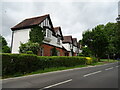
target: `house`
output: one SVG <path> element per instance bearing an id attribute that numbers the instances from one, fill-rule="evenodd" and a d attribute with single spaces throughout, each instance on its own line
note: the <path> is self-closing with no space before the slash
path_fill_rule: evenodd
<path id="1" fill-rule="evenodd" d="M 56 48 L 58 52 L 58 56 L 64 56 L 64 52 L 66 51 L 64 47 L 62 46 L 62 42 L 63 38 L 61 29 L 60 27 L 56 27 L 54 28 L 49 14 L 41 16 L 38 17 L 30 18 L 24 20 L 15 26 L 11 28 L 12 32 L 12 41 L 11 45 L 12 53 L 19 53 L 19 49 L 20 43 L 24 43 L 28 42 L 29 38 L 30 40 L 29 34 L 31 30 L 32 27 L 37 25 L 44 29 L 46 33 L 44 39 L 42 47 L 39 51 L 38 55 L 43 56 L 51 56 L 52 54 L 51 49 L 55 47 Z"/>
<path id="2" fill-rule="evenodd" d="M 38 52 L 38 55 L 41 56 L 53 56 L 53 48 L 55 48 L 57 52 L 57 56 L 76 56 L 78 54 L 78 50 L 76 49 L 79 49 L 77 45 L 77 40 L 76 38 L 72 38 L 72 36 L 63 36 L 62 31 L 60 26 L 58 27 L 53 27 L 53 25 L 49 14 L 46 14 L 46 15 L 30 18 L 24 20 L 18 24 L 11 28 L 12 32 L 12 37 L 11 48 L 11 52 L 14 53 L 19 53 L 19 48 L 21 43 L 25 43 L 29 41 L 30 37 L 29 38 L 29 34 L 31 30 L 34 26 L 38 26 L 40 27 L 44 30 L 45 34 L 44 38 L 43 43 L 40 48 Z"/>
<path id="3" fill-rule="evenodd" d="M 73 56 L 73 43 L 72 36 L 64 36 L 63 39 L 62 44 L 63 42 L 63 46 L 67 51 L 66 56 Z"/>
<path id="4" fill-rule="evenodd" d="M 77 56 L 80 55 L 78 54 L 82 52 L 81 47 L 82 49 L 82 45 L 78 42 L 77 43 Z"/>
<path id="5" fill-rule="evenodd" d="M 74 56 L 77 56 L 77 52 L 78 54 L 77 49 L 78 51 L 77 42 L 77 38 L 72 38 L 73 42 L 73 48 Z"/>

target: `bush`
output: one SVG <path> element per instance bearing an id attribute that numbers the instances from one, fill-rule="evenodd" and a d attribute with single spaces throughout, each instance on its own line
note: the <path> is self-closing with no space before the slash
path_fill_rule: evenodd
<path id="1" fill-rule="evenodd" d="M 33 52 L 31 51 L 27 51 L 26 54 L 33 54 Z"/>
<path id="2" fill-rule="evenodd" d="M 10 53 L 11 52 L 10 47 L 6 46 L 2 46 L 2 52 L 5 53 Z"/>
<path id="3" fill-rule="evenodd" d="M 37 43 L 33 43 L 29 41 L 29 42 L 23 44 L 22 42 L 19 48 L 20 49 L 19 52 L 22 53 L 28 53 L 26 52 L 31 51 L 35 54 L 37 54 L 39 49 L 39 44 Z"/>
<path id="4" fill-rule="evenodd" d="M 38 70 L 42 70 L 46 68 L 57 67 L 69 67 L 79 65 L 86 65 L 84 64 L 88 61 L 87 60 L 85 57 L 73 56 L 74 57 L 68 56 L 39 56 L 32 54 L 8 54 L 3 53 L 3 54 L 0 54 L 1 55 L 2 55 L 2 74 L 3 76 L 8 75 L 13 75 L 17 73 L 23 74 L 32 72 Z M 89 64 L 91 63 L 86 63 Z"/>
<path id="5" fill-rule="evenodd" d="M 85 56 L 81 53 L 79 53 L 78 56 Z"/>
<path id="6" fill-rule="evenodd" d="M 86 64 L 90 65 L 90 64 L 98 62 L 96 61 L 98 60 L 94 57 L 90 58 L 92 57 L 86 57 Z"/>
<path id="7" fill-rule="evenodd" d="M 87 59 L 86 64 L 90 65 L 91 64 L 92 64 L 93 61 L 92 58 L 88 57 L 85 58 Z"/>

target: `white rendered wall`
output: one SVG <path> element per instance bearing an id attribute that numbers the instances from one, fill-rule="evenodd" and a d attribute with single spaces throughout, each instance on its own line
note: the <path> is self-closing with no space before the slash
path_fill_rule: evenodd
<path id="1" fill-rule="evenodd" d="M 68 51 L 71 51 L 70 46 L 70 44 L 69 43 L 66 43 L 62 44 L 64 48 Z"/>
<path id="2" fill-rule="evenodd" d="M 73 52 L 77 52 L 77 47 L 73 46 Z"/>
<path id="3" fill-rule="evenodd" d="M 29 39 L 29 33 L 30 29 L 21 29 L 23 30 L 18 30 L 14 31 L 13 36 L 13 40 L 12 49 L 12 53 L 19 53 L 19 51 L 20 41 L 22 43 L 26 43 Z"/>

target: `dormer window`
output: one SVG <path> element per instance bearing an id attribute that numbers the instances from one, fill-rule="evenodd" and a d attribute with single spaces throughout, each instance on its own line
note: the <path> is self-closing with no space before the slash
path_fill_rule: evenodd
<path id="1" fill-rule="evenodd" d="M 47 38 L 51 38 L 52 32 L 48 29 L 46 29 L 46 36 Z"/>

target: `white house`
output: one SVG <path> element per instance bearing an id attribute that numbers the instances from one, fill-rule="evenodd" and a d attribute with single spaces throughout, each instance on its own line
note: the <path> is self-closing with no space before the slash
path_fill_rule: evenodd
<path id="1" fill-rule="evenodd" d="M 30 40 L 29 34 L 31 30 L 31 28 L 37 25 L 41 27 L 41 28 L 45 28 L 42 30 L 45 30 L 46 33 L 44 39 L 42 47 L 40 50 L 40 51 L 39 55 L 50 56 L 51 54 L 51 49 L 55 47 L 58 51 L 60 56 L 61 56 L 65 55 L 63 53 L 65 50 L 65 48 L 63 48 L 62 43 L 63 38 L 61 28 L 59 27 L 54 28 L 49 14 L 41 16 L 38 17 L 30 18 L 24 20 L 15 26 L 11 28 L 12 30 L 12 44 L 11 42 L 12 53 L 19 53 L 19 49 L 20 43 L 24 43 L 28 42 L 29 38 Z"/>
<path id="2" fill-rule="evenodd" d="M 72 39 L 72 36 L 64 36 L 63 38 L 61 27 L 53 27 L 53 25 L 49 14 L 47 14 L 42 16 L 30 18 L 24 20 L 15 26 L 11 28 L 12 32 L 12 38 L 11 47 L 12 53 L 19 53 L 19 48 L 21 43 L 25 43 L 29 41 L 30 37 L 29 38 L 29 34 L 31 30 L 34 26 L 38 26 L 42 28 L 44 30 L 45 34 L 44 38 L 43 43 L 38 53 L 38 55 L 43 56 L 52 56 L 52 49 L 55 48 L 56 48 L 57 52 L 57 55 L 60 56 L 74 56 L 72 55 L 76 56 L 79 51 L 77 47 L 78 47 L 77 44 L 77 39 L 75 38 Z"/>

